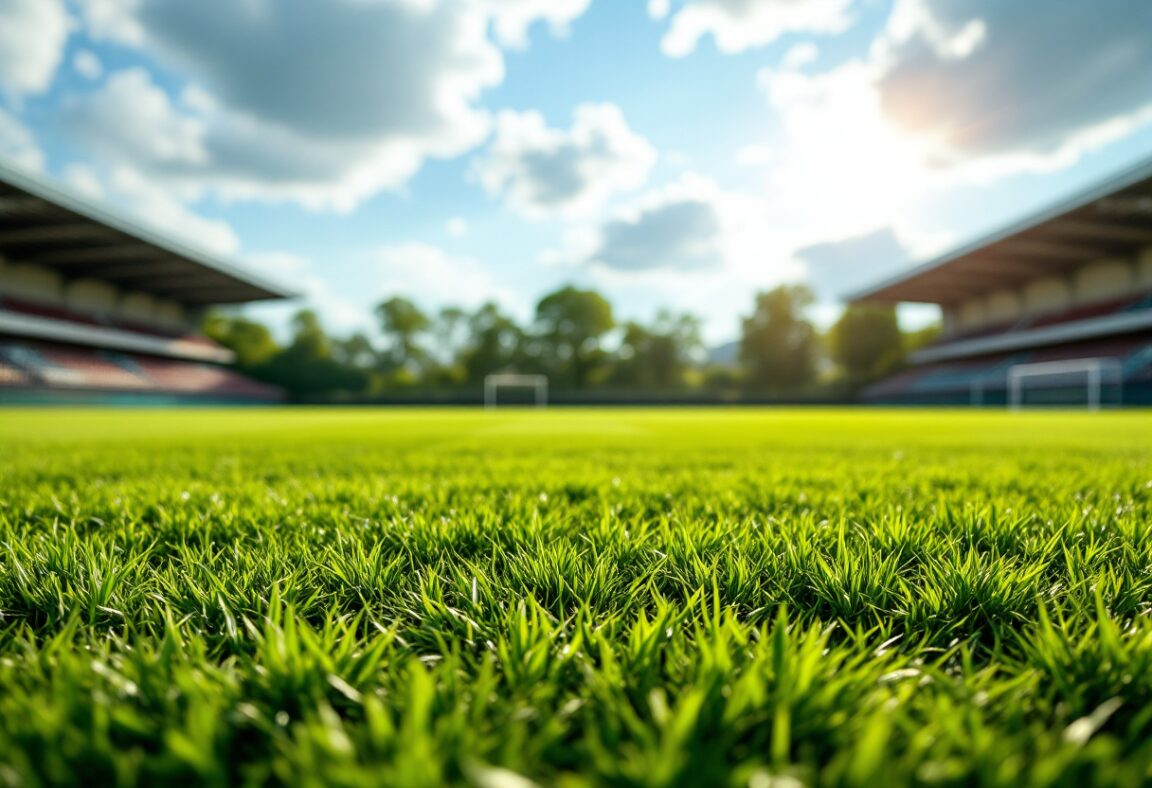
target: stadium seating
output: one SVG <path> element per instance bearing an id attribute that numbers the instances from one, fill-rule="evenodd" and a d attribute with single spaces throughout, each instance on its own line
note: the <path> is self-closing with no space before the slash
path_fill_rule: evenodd
<path id="1" fill-rule="evenodd" d="M 94 351 L 52 347 L 41 351 L 44 357 L 57 368 L 64 368 L 76 372 L 82 385 L 93 388 L 136 389 L 150 387 L 148 381 L 132 373 Z"/>
<path id="2" fill-rule="evenodd" d="M 1143 334 L 1108 338 L 1100 340 L 926 365 L 906 370 L 865 389 L 864 398 L 876 401 L 932 401 L 956 403 L 967 402 L 987 392 L 1002 392 L 1007 388 L 1008 369 L 1019 364 L 1090 358 L 1112 358 L 1120 362 L 1125 383 L 1152 381 L 1152 336 Z"/>
<path id="3" fill-rule="evenodd" d="M 147 392 L 184 395 L 193 398 L 230 399 L 261 401 L 279 401 L 283 396 L 277 389 L 250 380 L 227 368 L 208 364 L 75 347 L 43 342 L 0 342 L 0 386 L 48 386 L 61 389 L 119 392 Z"/>
<path id="4" fill-rule="evenodd" d="M 0 362 L 0 386 L 18 386 L 27 385 L 29 381 L 28 376 L 21 370 L 4 362 Z"/>
<path id="5" fill-rule="evenodd" d="M 44 355 L 36 344 L 5 344 L 0 347 L 0 358 L 24 372 L 28 383 L 32 384 L 37 382 L 54 386 L 83 386 L 85 378 L 82 371 L 67 364 L 59 364 Z"/>
<path id="6" fill-rule="evenodd" d="M 98 326 L 119 329 L 149 336 L 179 339 L 211 346 L 215 344 L 208 338 L 188 331 L 175 328 L 166 328 L 102 314 L 90 313 L 2 295 L 0 299 L 0 309 L 19 314 L 52 319 L 74 324 Z"/>
<path id="7" fill-rule="evenodd" d="M 158 388 L 169 391 L 200 394 L 222 394 L 260 397 L 274 399 L 276 392 L 270 387 L 252 381 L 226 368 L 205 364 L 197 364 L 167 359 L 140 357 L 134 357 L 133 361 L 138 364 L 143 374 Z"/>
<path id="8" fill-rule="evenodd" d="M 1152 382 L 1152 335 L 1138 333 L 995 354 L 971 356 L 959 359 L 925 364 L 894 375 L 866 389 L 862 395 L 869 401 L 905 402 L 922 401 L 955 404 L 985 401 L 990 394 L 992 402 L 1002 400 L 1007 389 L 1008 369 L 1019 364 L 1093 358 L 1112 358 L 1120 362 L 1125 384 Z M 931 348 L 943 348 L 953 343 L 985 336 L 1005 336 L 1020 330 L 1073 323 L 1103 316 L 1152 309 L 1152 293 L 1103 301 L 987 327 L 972 332 L 952 334 L 932 344 Z"/>
<path id="9" fill-rule="evenodd" d="M 1026 327 L 1037 327 L 1067 323 L 1129 311 L 1137 307 L 1142 300 L 1129 297 L 1112 299 L 1039 316 L 1029 322 Z"/>
<path id="10" fill-rule="evenodd" d="M 279 390 L 250 380 L 227 368 L 197 361 L 69 345 L 44 339 L 30 340 L 0 337 L 0 385 L 6 388 L 53 389 L 72 391 L 137 393 L 184 397 L 190 399 L 261 401 L 279 401 L 284 397 Z M 143 336 L 169 339 L 214 348 L 220 347 L 208 338 L 189 331 L 141 324 L 103 314 L 90 313 L 5 295 L 0 298 L 0 311 L 43 318 L 70 326 L 112 328 Z"/>
<path id="11" fill-rule="evenodd" d="M 990 336 L 1004 336 L 1016 331 L 1076 322 L 1114 314 L 1128 313 L 1144 309 L 1152 309 L 1152 292 L 1136 298 L 1129 296 L 1027 317 L 1015 320 L 999 322 L 968 331 L 961 330 L 953 332 L 932 343 L 929 347 L 943 347 L 952 343 Z"/>

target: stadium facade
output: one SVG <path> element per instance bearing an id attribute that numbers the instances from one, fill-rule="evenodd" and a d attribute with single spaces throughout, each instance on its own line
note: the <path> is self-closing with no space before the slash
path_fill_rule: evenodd
<path id="1" fill-rule="evenodd" d="M 137 403 L 225 403 L 270 402 L 282 399 L 281 391 L 246 378 L 228 367 L 234 354 L 197 332 L 203 311 L 210 306 L 290 297 L 290 293 L 275 285 L 100 208 L 26 173 L 0 166 L 0 402 Z"/>
<path id="2" fill-rule="evenodd" d="M 870 402 L 918 404 L 1152 404 L 1152 163 L 1151 159 L 1090 190 L 998 232 L 849 297 L 850 303 L 936 303 L 942 310 L 942 334 L 937 341 L 912 353 L 909 368 L 866 389 L 862 397 Z"/>

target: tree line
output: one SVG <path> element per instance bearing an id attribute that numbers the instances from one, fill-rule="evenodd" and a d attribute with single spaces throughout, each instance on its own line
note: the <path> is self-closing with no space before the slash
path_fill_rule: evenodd
<path id="1" fill-rule="evenodd" d="M 471 310 L 448 306 L 431 315 L 404 297 L 391 297 L 373 310 L 380 330 L 378 339 L 359 332 L 344 337 L 329 334 L 314 311 L 306 308 L 293 317 L 289 341 L 280 343 L 268 326 L 242 315 L 213 310 L 204 317 L 203 333 L 236 354 L 236 367 L 252 377 L 279 386 L 297 399 L 358 399 L 444 390 L 478 391 L 487 375 L 502 372 L 546 374 L 554 391 L 637 391 L 671 395 L 693 392 L 730 396 L 845 396 L 901 367 L 909 350 L 934 338 L 934 328 L 906 335 L 899 327 L 894 308 L 880 305 L 849 305 L 828 332 L 820 333 L 807 315 L 815 299 L 803 285 L 783 285 L 756 295 L 750 312 L 743 318 L 738 351 L 731 360 L 710 361 L 701 339 L 700 322 L 694 315 L 663 310 L 651 322 L 618 321 L 608 300 L 595 290 L 565 286 L 546 295 L 537 303 L 533 321 L 523 325 L 493 302 Z"/>

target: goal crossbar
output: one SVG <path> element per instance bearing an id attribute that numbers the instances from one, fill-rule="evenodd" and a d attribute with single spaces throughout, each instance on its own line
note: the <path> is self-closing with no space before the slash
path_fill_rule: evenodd
<path id="1" fill-rule="evenodd" d="M 1106 357 L 1076 359 L 1018 364 L 1011 367 L 1008 372 L 1009 405 L 1014 411 L 1023 405 L 1023 384 L 1026 379 L 1040 377 L 1051 377 L 1082 373 L 1086 374 L 1087 392 L 1087 405 L 1090 410 L 1098 410 L 1101 405 L 1101 390 L 1107 376 L 1111 376 L 1114 382 L 1123 383 L 1123 366 L 1117 359 Z"/>
<path id="2" fill-rule="evenodd" d="M 484 395 L 485 407 L 489 409 L 496 407 L 499 389 L 503 387 L 534 388 L 534 403 L 536 407 L 541 408 L 547 404 L 548 388 L 548 381 L 546 375 L 507 373 L 498 373 L 486 376 L 484 386 L 485 390 Z"/>

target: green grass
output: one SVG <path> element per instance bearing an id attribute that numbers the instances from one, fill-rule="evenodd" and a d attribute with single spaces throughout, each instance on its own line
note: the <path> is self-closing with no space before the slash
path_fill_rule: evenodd
<path id="1" fill-rule="evenodd" d="M 1147 413 L 1114 414 L 744 410 L 507 412 L 368 410 L 117 412 L 0 410 L 0 784 L 139 783 L 399 785 L 730 785 L 763 788 L 810 784 L 1134 785 L 1152 779 L 1152 422 Z"/>

